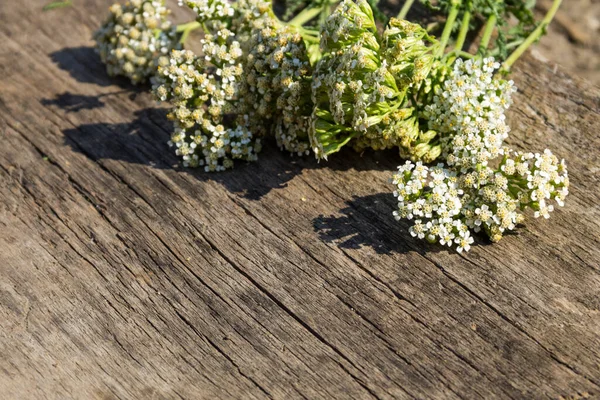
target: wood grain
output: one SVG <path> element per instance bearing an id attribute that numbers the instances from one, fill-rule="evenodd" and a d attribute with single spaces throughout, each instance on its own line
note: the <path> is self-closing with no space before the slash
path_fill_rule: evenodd
<path id="1" fill-rule="evenodd" d="M 395 203 L 387 178 L 400 161 L 394 152 L 356 154 L 348 150 L 320 165 L 310 158 L 291 158 L 268 144 L 258 163 L 237 166 L 233 171 L 213 175 L 182 168 L 167 146 L 170 125 L 146 91 L 107 77 L 91 47 L 90 34 L 100 24 L 110 0 L 87 0 L 65 10 L 41 13 L 42 1 L 0 2 L 0 320 L 0 392 L 5 399 L 216 399 L 368 398 L 383 399 L 575 399 L 600 397 L 600 135 L 600 89 L 527 58 L 518 64 L 513 76 L 520 90 L 510 111 L 513 147 L 538 151 L 548 147 L 568 161 L 573 189 L 565 207 L 546 220 L 530 219 L 517 233 L 492 246 L 483 239 L 467 254 L 460 255 L 410 238 L 405 225 L 390 218 Z"/>

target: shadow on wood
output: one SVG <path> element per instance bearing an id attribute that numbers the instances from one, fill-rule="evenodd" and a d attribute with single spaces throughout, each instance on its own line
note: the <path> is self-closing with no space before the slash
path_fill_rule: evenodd
<path id="1" fill-rule="evenodd" d="M 411 221 L 395 221 L 391 216 L 392 210 L 396 209 L 396 201 L 391 192 L 386 192 L 364 196 L 356 196 L 351 200 L 347 202 L 347 207 L 343 208 L 337 212 L 342 215 L 320 215 L 312 221 L 314 229 L 324 242 L 336 244 L 340 249 L 360 249 L 364 247 L 371 247 L 377 254 L 406 253 L 415 251 L 422 255 L 446 251 L 451 253 L 455 251 L 441 245 L 429 243 L 412 237 L 409 232 Z M 477 233 L 474 237 L 477 246 L 485 246 L 492 243 L 486 237 Z M 507 235 L 517 234 L 508 231 Z"/>
<path id="2" fill-rule="evenodd" d="M 167 145 L 172 127 L 171 122 L 166 119 L 164 108 L 148 108 L 134 112 L 135 119 L 128 123 L 102 123 L 84 124 L 75 128 L 64 130 L 65 143 L 95 161 L 109 159 L 147 165 L 161 169 L 175 169 L 191 175 L 200 180 L 212 180 L 220 183 L 230 191 L 252 200 L 258 200 L 272 190 L 285 187 L 286 183 L 305 169 L 325 167 L 337 170 L 394 170 L 396 152 L 367 152 L 359 154 L 350 149 L 344 149 L 329 162 L 319 163 L 311 157 L 299 157 L 280 152 L 272 140 L 267 140 L 258 162 L 254 163 L 237 162 L 234 169 L 219 173 L 208 173 L 200 169 L 183 168 L 179 159 Z M 43 100 L 42 104 L 60 107 L 69 111 L 76 111 L 103 106 L 103 101 L 92 96 L 63 95 L 54 100 Z"/>
<path id="3" fill-rule="evenodd" d="M 70 76 L 79 82 L 98 85 L 103 87 L 114 86 L 118 86 L 121 90 L 95 95 L 86 95 L 74 93 L 67 91 L 57 95 L 53 98 L 41 100 L 41 104 L 46 106 L 50 105 L 54 105 L 68 112 L 75 112 L 83 110 L 100 108 L 105 106 L 104 98 L 121 94 L 129 93 L 129 100 L 135 100 L 140 93 L 149 91 L 150 86 L 146 84 L 136 86 L 123 77 L 112 77 L 107 74 L 106 69 L 93 47 L 73 47 L 63 49 L 50 54 L 50 58 L 59 68 L 68 72 Z"/>
<path id="4" fill-rule="evenodd" d="M 42 99 L 41 104 L 46 106 L 53 105 L 58 107 L 67 112 L 78 112 L 78 111 L 94 109 L 103 107 L 107 104 L 101 99 L 111 96 L 129 92 L 129 90 L 122 90 L 113 92 L 105 93 L 98 95 L 84 95 L 74 94 L 68 91 L 57 95 L 52 99 Z M 135 91 L 129 95 L 130 99 L 134 100 L 137 94 Z"/>
<path id="5" fill-rule="evenodd" d="M 313 220 L 314 229 L 319 235 L 320 239 L 328 243 L 335 243 L 340 249 L 360 249 L 364 247 L 372 247 L 378 254 L 405 253 L 419 249 L 419 253 L 446 251 L 444 247 L 412 238 L 408 231 L 409 224 L 405 221 L 398 222 L 388 227 L 387 221 L 391 219 L 391 213 L 397 204 L 391 192 L 359 197 L 357 196 L 347 202 L 347 207 L 340 210 L 338 216 L 333 215 L 327 216 L 321 215 Z"/>
<path id="6" fill-rule="evenodd" d="M 77 47 L 64 48 L 49 55 L 51 59 L 59 68 L 68 72 L 77 82 L 95 84 L 101 86 L 118 86 L 124 89 L 135 91 L 139 90 L 136 86 L 132 85 L 128 80 L 123 77 L 110 77 L 107 73 L 105 68 L 94 48 L 81 46 Z"/>

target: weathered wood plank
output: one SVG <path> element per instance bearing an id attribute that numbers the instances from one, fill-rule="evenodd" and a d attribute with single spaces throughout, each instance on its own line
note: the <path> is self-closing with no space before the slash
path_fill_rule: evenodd
<path id="1" fill-rule="evenodd" d="M 598 189 L 600 141 L 595 131 L 600 123 L 600 89 L 526 59 L 513 75 L 520 90 L 510 114 L 514 147 L 535 150 L 548 146 L 569 162 L 573 190 L 566 205 L 547 221 L 530 220 L 519 232 L 495 245 L 482 244 L 463 256 L 413 240 L 389 215 L 395 204 L 386 180 L 399 161 L 393 152 L 379 154 L 343 152 L 326 164 L 285 156 L 269 145 L 256 164 L 240 165 L 233 171 L 217 174 L 181 169 L 165 144 L 170 126 L 147 94 L 107 77 L 90 47 L 91 32 L 99 24 L 108 1 L 95 0 L 58 13 L 39 14 L 40 2 L 1 3 L 0 107 L 0 283 L 0 392 L 8 398 L 556 398 L 600 396 L 600 195 Z"/>

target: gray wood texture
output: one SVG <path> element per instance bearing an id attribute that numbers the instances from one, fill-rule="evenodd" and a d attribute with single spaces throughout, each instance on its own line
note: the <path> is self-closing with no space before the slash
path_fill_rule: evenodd
<path id="1" fill-rule="evenodd" d="M 510 142 L 515 148 L 540 151 L 547 147 L 568 161 L 573 193 L 549 221 L 530 218 L 518 232 L 491 246 L 482 237 L 470 253 L 461 255 L 411 238 L 405 225 L 390 217 L 395 203 L 388 180 L 399 160 L 395 152 L 356 154 L 347 150 L 320 164 L 309 158 L 290 158 L 269 144 L 255 164 L 238 164 L 234 170 L 216 175 L 182 168 L 166 145 L 171 127 L 146 91 L 108 77 L 92 48 L 91 33 L 100 25 L 110 0 L 77 0 L 75 7 L 42 14 L 43 1 L 0 1 L 0 398 L 5 399 L 259 399 L 328 398 L 385 399 L 567 399 L 600 398 L 600 135 L 600 89 L 529 58 L 520 61 L 513 75 L 519 90 L 509 116 L 513 130 Z"/>

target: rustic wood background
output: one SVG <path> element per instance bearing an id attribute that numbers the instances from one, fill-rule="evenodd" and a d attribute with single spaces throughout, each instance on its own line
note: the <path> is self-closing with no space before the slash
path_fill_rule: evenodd
<path id="1" fill-rule="evenodd" d="M 100 24 L 110 0 L 76 0 L 76 7 L 42 13 L 43 1 L 0 1 L 0 398 L 5 399 L 69 399 L 275 398 L 566 399 L 600 398 L 600 135 L 600 89 L 531 59 L 521 61 L 513 76 L 520 90 L 509 115 L 514 132 L 510 143 L 519 149 L 538 150 L 548 147 L 569 161 L 572 189 L 566 207 L 555 212 L 550 220 L 531 220 L 515 234 L 492 246 L 482 239 L 468 254 L 459 254 L 410 238 L 405 225 L 390 217 L 395 203 L 387 178 L 400 161 L 394 152 L 358 155 L 346 150 L 326 163 L 288 157 L 269 144 L 257 163 L 238 166 L 232 171 L 214 175 L 181 168 L 166 144 L 171 127 L 146 91 L 107 77 L 89 38 Z"/>

